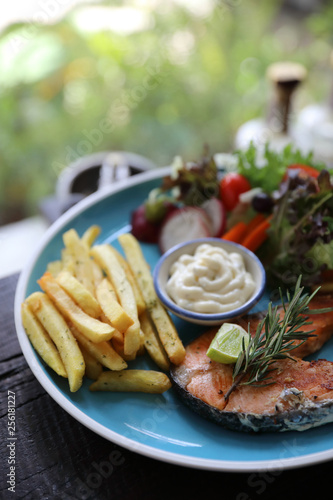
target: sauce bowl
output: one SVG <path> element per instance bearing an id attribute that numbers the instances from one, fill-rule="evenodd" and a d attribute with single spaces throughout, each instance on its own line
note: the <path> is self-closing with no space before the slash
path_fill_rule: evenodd
<path id="1" fill-rule="evenodd" d="M 218 325 L 244 314 L 257 304 L 265 291 L 266 279 L 266 274 L 263 265 L 256 255 L 241 245 L 219 238 L 208 237 L 192 240 L 175 246 L 163 254 L 158 261 L 153 272 L 153 278 L 155 290 L 159 299 L 166 308 L 172 313 L 186 321 L 201 325 Z M 181 307 L 170 297 L 166 290 L 166 285 L 170 275 L 171 266 L 184 254 L 188 254 L 193 255 L 197 247 L 202 244 L 208 244 L 222 248 L 228 253 L 235 252 L 240 254 L 243 258 L 246 269 L 253 277 L 255 284 L 255 288 L 250 298 L 242 305 L 230 311 L 221 313 L 203 313 L 191 311 Z"/>

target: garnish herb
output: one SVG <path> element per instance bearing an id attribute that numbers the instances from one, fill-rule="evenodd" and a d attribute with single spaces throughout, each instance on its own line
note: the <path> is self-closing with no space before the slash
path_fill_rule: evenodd
<path id="1" fill-rule="evenodd" d="M 310 337 L 314 330 L 307 332 L 302 331 L 303 326 L 312 324 L 307 315 L 309 312 L 309 303 L 320 288 L 316 289 L 310 296 L 308 293 L 303 294 L 304 288 L 301 284 L 302 276 L 299 275 L 292 298 L 289 291 L 286 292 L 287 302 L 285 302 L 280 289 L 281 303 L 285 313 L 282 319 L 277 309 L 281 306 L 273 306 L 271 301 L 269 304 L 267 314 L 258 325 L 255 335 L 251 339 L 247 347 L 243 343 L 243 350 L 239 355 L 234 367 L 233 374 L 233 384 L 225 395 L 225 400 L 227 400 L 232 392 L 240 385 L 244 385 L 267 386 L 275 383 L 270 374 L 278 368 L 273 365 L 276 360 L 288 358 L 294 360 L 289 352 L 301 345 Z M 311 314 L 328 312 L 328 309 L 315 310 L 311 309 Z"/>

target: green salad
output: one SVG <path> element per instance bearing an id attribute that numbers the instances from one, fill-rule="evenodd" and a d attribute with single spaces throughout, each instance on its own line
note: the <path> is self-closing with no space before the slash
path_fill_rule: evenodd
<path id="1" fill-rule="evenodd" d="M 258 250 L 258 254 L 266 268 L 269 280 L 273 283 L 288 286 L 295 284 L 298 276 L 302 275 L 304 285 L 312 286 L 323 281 L 323 276 L 328 275 L 327 270 L 333 270 L 333 186 L 331 176 L 332 172 L 325 165 L 314 160 L 312 154 L 304 155 L 298 150 L 289 145 L 280 153 L 270 150 L 267 144 L 260 165 L 256 163 L 257 153 L 255 147 L 252 143 L 247 151 L 235 153 L 238 157 L 238 172 L 247 177 L 252 186 L 256 186 L 262 188 L 261 198 L 267 197 L 270 201 L 270 206 L 266 213 L 269 217 L 270 225 L 267 231 L 268 237 Z M 257 206 L 254 198 L 252 205 Z"/>
<path id="2" fill-rule="evenodd" d="M 311 287 L 324 282 L 327 289 L 333 292 L 333 195 L 332 170 L 314 159 L 312 154 L 305 154 L 290 144 L 280 152 L 274 150 L 267 144 L 263 150 L 251 143 L 246 150 L 236 151 L 230 155 L 223 155 L 217 168 L 215 157 L 205 149 L 203 157 L 197 161 L 186 162 L 180 157 L 176 157 L 172 165 L 170 174 L 162 179 L 159 187 L 151 192 L 140 208 L 132 216 L 132 231 L 139 240 L 159 244 L 162 251 L 188 238 L 212 236 L 219 237 L 241 244 L 258 255 L 265 267 L 269 283 L 274 287 L 290 288 L 302 274 L 303 280 L 302 285 Z M 184 225 L 184 214 L 189 217 Z"/>

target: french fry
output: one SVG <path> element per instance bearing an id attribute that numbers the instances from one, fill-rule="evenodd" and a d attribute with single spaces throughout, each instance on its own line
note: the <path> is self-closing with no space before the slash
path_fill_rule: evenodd
<path id="1" fill-rule="evenodd" d="M 81 345 L 80 348 L 85 361 L 85 374 L 89 379 L 93 380 L 97 380 L 103 370 L 102 364 L 95 358 Z"/>
<path id="2" fill-rule="evenodd" d="M 112 344 L 115 341 L 119 342 L 118 343 L 123 345 L 124 343 L 124 335 L 117 330 L 116 331 L 111 340 Z"/>
<path id="3" fill-rule="evenodd" d="M 95 318 L 99 317 L 102 311 L 100 305 L 93 294 L 74 276 L 69 272 L 63 269 L 56 277 L 57 282 L 70 296 L 85 313 Z"/>
<path id="4" fill-rule="evenodd" d="M 146 307 L 143 297 L 130 267 L 128 263 L 121 253 L 113 247 L 111 247 L 114 254 L 123 268 L 130 283 L 132 287 L 136 301 L 137 305 L 138 315 L 142 314 L 145 311 Z"/>
<path id="5" fill-rule="evenodd" d="M 89 247 L 91 247 L 99 235 L 101 231 L 100 227 L 96 225 L 92 225 L 84 232 L 81 238 L 81 242 L 82 241 Z"/>
<path id="6" fill-rule="evenodd" d="M 92 260 L 93 275 L 95 291 L 96 294 L 96 290 L 101 281 L 103 280 L 104 276 L 103 272 L 99 265 L 98 265 L 96 261 Z"/>
<path id="7" fill-rule="evenodd" d="M 74 229 L 70 229 L 63 234 L 63 239 L 65 246 L 72 257 L 74 264 L 74 273 L 77 279 L 93 294 L 94 292 L 94 278 L 92 264 L 89 254 L 89 250 L 87 245 L 83 242 L 81 240 L 78 234 Z"/>
<path id="8" fill-rule="evenodd" d="M 112 326 L 122 333 L 126 332 L 126 331 L 134 322 L 133 320 L 127 313 L 119 303 L 117 297 L 116 293 L 112 285 L 108 279 L 104 278 L 98 286 L 96 292 L 97 299 L 103 312 L 109 321 Z"/>
<path id="9" fill-rule="evenodd" d="M 112 346 L 117 353 L 127 362 L 131 361 L 135 359 L 137 355 L 137 353 L 130 355 L 126 355 L 124 351 L 124 341 L 122 341 L 116 338 L 112 338 L 110 342 L 111 342 Z"/>
<path id="10" fill-rule="evenodd" d="M 124 353 L 124 334 L 121 334 L 117 329 L 116 332 L 110 341 L 112 345 L 115 350 L 125 361 L 129 361 L 134 360 L 139 353 L 140 351 L 141 345 L 138 350 L 138 351 L 130 355 Z"/>
<path id="11" fill-rule="evenodd" d="M 64 247 L 61 251 L 61 257 L 62 269 L 67 271 L 74 275 L 75 270 L 74 257 L 73 255 L 68 248 Z"/>
<path id="12" fill-rule="evenodd" d="M 57 348 L 67 373 L 70 391 L 75 392 L 81 387 L 83 378 L 85 371 L 85 362 L 82 354 L 77 342 L 64 318 L 46 294 L 42 292 L 35 292 L 26 299 L 26 302 L 50 336 Z"/>
<path id="13" fill-rule="evenodd" d="M 115 329 L 110 325 L 88 315 L 83 311 L 61 287 L 53 277 L 51 274 L 46 272 L 38 281 L 38 283 L 42 289 L 47 294 L 67 320 L 71 321 L 84 335 L 92 341 L 97 343 L 111 339 L 115 331 Z"/>
<path id="14" fill-rule="evenodd" d="M 140 345 L 138 351 L 134 354 L 130 355 L 126 355 L 124 352 L 124 337 L 121 338 L 121 337 L 114 335 L 110 342 L 112 343 L 112 345 L 116 351 L 125 361 L 129 361 L 133 360 L 138 356 L 140 356 L 144 354 L 145 350 L 144 341 L 144 337 L 143 333 L 140 328 Z"/>
<path id="15" fill-rule="evenodd" d="M 67 378 L 67 373 L 64 364 L 56 347 L 50 336 L 43 326 L 36 317 L 30 308 L 28 304 L 24 302 L 21 307 L 22 323 L 28 337 L 32 345 L 47 365 L 55 371 L 58 375 Z"/>
<path id="16" fill-rule="evenodd" d="M 113 286 L 120 304 L 127 313 L 132 318 L 133 323 L 126 331 L 124 337 L 124 353 L 127 355 L 132 356 L 136 354 L 140 346 L 140 324 L 138 319 L 137 306 L 133 290 L 124 270 L 121 265 L 120 265 L 111 248 L 107 243 L 102 245 L 96 245 L 92 247 L 91 252 L 92 257 L 95 259 L 104 271 Z"/>
<path id="17" fill-rule="evenodd" d="M 118 354 L 126 361 L 130 361 L 135 359 L 137 354 L 138 353 L 134 353 L 130 355 L 125 354 L 124 349 L 124 336 L 125 335 L 121 334 L 117 329 L 116 332 L 110 341 L 113 347 Z"/>
<path id="18" fill-rule="evenodd" d="M 144 345 L 146 350 L 151 358 L 157 365 L 160 368 L 164 371 L 168 371 L 170 366 L 170 362 L 165 350 L 153 326 L 146 310 L 140 317 L 140 322 L 142 331 L 144 335 Z"/>
<path id="19" fill-rule="evenodd" d="M 49 262 L 47 266 L 47 271 L 49 272 L 55 277 L 60 273 L 63 267 L 63 264 L 61 260 L 54 260 L 56 261 Z"/>
<path id="20" fill-rule="evenodd" d="M 76 328 L 72 324 L 71 329 L 74 336 L 78 342 L 80 346 L 84 348 L 92 356 L 98 361 L 105 367 L 111 370 L 117 371 L 127 369 L 127 364 L 123 358 L 115 351 L 109 342 L 105 342 L 95 343 L 91 341 L 86 337 Z"/>
<path id="21" fill-rule="evenodd" d="M 31 294 L 22 304 L 22 323 L 33 346 L 48 366 L 61 376 L 68 378 L 70 390 L 74 392 L 80 388 L 84 376 L 94 381 L 90 387 L 90 391 L 143 392 L 161 394 L 172 386 L 167 375 L 159 371 L 128 369 L 127 362 L 146 352 L 162 371 L 168 371 L 171 363 L 179 364 L 185 355 L 185 349 L 167 311 L 158 300 L 148 264 L 145 260 L 138 241 L 130 234 L 120 236 L 119 240 L 126 257 L 110 244 L 94 245 L 101 229 L 98 225 L 91 225 L 80 238 L 75 229 L 70 229 L 63 234 L 64 247 L 60 259 L 48 263 L 46 271 L 37 282 L 43 291 Z"/>
<path id="22" fill-rule="evenodd" d="M 90 391 L 132 392 L 139 392 L 160 394 L 171 388 L 171 382 L 167 375 L 161 372 L 150 370 L 137 370 L 131 369 L 120 372 L 110 372 L 104 371 L 95 382 L 90 385 Z"/>
<path id="23" fill-rule="evenodd" d="M 140 356 L 144 354 L 145 352 L 145 337 L 143 332 L 140 326 L 140 345 L 139 349 L 137 353 L 137 356 Z"/>
<path id="24" fill-rule="evenodd" d="M 118 239 L 124 251 L 128 263 L 132 270 L 145 301 L 146 307 L 155 326 L 163 346 L 164 347 L 171 362 L 177 365 L 181 363 L 185 356 L 185 349 L 179 337 L 176 329 L 171 318 L 166 310 L 159 301 L 155 290 L 149 266 L 144 257 L 138 241 L 131 233 L 119 235 Z"/>

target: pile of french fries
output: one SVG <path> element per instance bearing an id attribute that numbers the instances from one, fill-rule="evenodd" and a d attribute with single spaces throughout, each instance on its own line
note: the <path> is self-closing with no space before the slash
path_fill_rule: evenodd
<path id="1" fill-rule="evenodd" d="M 90 387 L 90 391 L 112 391 L 162 393 L 172 387 L 167 373 L 171 363 L 178 364 L 184 359 L 185 350 L 171 318 L 159 301 L 155 291 L 150 268 L 143 255 L 139 242 L 131 233 L 125 233 L 118 238 L 123 254 L 110 244 L 94 244 L 101 230 L 99 226 L 92 225 L 80 237 L 75 229 L 70 229 L 63 234 L 63 247 L 60 259 L 49 263 L 45 272 L 38 281 L 41 291 L 33 292 L 22 304 L 22 320 L 24 328 L 33 346 L 45 363 L 59 375 L 68 379 L 70 391 L 75 393 L 82 386 L 83 378 L 87 377 L 93 381 Z M 160 370 L 138 370 L 129 368 L 130 362 L 144 353 L 148 354 Z"/>

